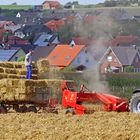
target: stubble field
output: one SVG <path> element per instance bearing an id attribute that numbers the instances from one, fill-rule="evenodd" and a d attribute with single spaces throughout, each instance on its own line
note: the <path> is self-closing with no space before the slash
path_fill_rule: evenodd
<path id="1" fill-rule="evenodd" d="M 22 114 L 14 113 L 4 114 L 0 114 L 0 139 L 7 140 L 139 140 L 140 138 L 140 114 L 127 113 L 105 112 L 96 112 L 92 114 L 80 116 L 76 115 L 73 116 L 69 114 L 65 115 L 64 113 L 55 114 L 43 113 L 26 113 Z"/>

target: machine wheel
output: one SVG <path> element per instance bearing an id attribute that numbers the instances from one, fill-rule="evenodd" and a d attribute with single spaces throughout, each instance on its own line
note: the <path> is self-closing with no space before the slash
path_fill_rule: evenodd
<path id="1" fill-rule="evenodd" d="M 130 112 L 139 113 L 140 113 L 140 92 L 138 92 L 134 94 L 133 95 L 131 99 L 129 104 L 129 108 Z"/>
<path id="2" fill-rule="evenodd" d="M 23 113 L 27 112 L 27 108 L 24 104 L 23 106 L 20 106 L 18 112 Z"/>
<path id="3" fill-rule="evenodd" d="M 27 108 L 27 112 L 32 112 L 37 113 L 37 110 L 35 106 L 30 106 Z"/>
<path id="4" fill-rule="evenodd" d="M 0 106 L 0 113 L 7 113 L 7 110 L 4 106 Z"/>
<path id="5" fill-rule="evenodd" d="M 71 108 L 70 108 L 66 110 L 65 114 L 70 114 L 75 115 L 75 113 L 73 109 Z"/>

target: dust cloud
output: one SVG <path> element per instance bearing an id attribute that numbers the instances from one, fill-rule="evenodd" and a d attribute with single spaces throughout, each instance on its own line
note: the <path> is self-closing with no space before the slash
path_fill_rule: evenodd
<path id="1" fill-rule="evenodd" d="M 107 87 L 107 82 L 101 80 L 101 75 L 99 71 L 99 61 L 109 46 L 108 42 L 113 38 L 115 27 L 117 28 L 117 23 L 115 23 L 111 17 L 108 15 L 111 13 L 106 14 L 102 13 L 103 14 L 98 15 L 96 20 L 94 20 L 92 24 L 88 28 L 88 30 L 86 30 L 86 28 L 81 25 L 78 24 L 78 26 L 80 29 L 79 34 L 85 36 L 86 34 L 88 38 L 92 38 L 94 37 L 93 41 L 91 40 L 90 46 L 89 44 L 88 47 L 89 53 L 90 51 L 88 58 L 89 56 L 92 65 L 90 69 L 91 70 L 85 70 L 83 73 L 83 78 L 87 81 L 88 85 L 87 83 L 88 88 L 92 90 L 93 91 L 106 93 L 110 93 L 109 90 L 108 85 Z M 93 32 L 93 34 L 89 34 L 92 32 Z"/>

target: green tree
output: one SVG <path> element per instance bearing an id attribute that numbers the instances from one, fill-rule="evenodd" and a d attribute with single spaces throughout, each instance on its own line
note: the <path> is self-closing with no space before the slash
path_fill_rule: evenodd
<path id="1" fill-rule="evenodd" d="M 23 62 L 25 60 L 25 56 L 20 58 L 19 58 L 18 62 Z"/>
<path id="2" fill-rule="evenodd" d="M 72 38 L 74 29 L 74 27 L 73 23 L 67 23 L 66 25 L 62 27 L 58 30 L 58 34 L 59 38 L 62 43 L 68 43 L 70 38 Z"/>
<path id="3" fill-rule="evenodd" d="M 133 66 L 128 66 L 124 68 L 124 72 L 133 72 L 134 68 Z"/>

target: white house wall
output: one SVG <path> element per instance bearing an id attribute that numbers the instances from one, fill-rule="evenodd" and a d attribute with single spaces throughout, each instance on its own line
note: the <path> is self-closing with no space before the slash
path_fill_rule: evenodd
<path id="1" fill-rule="evenodd" d="M 89 52 L 86 53 L 84 50 L 80 52 L 72 62 L 72 63 L 69 65 L 73 67 L 77 67 L 81 65 L 82 65 L 89 69 L 89 68 L 93 68 L 95 64 L 95 63 L 91 56 Z M 86 62 L 87 60 L 88 58 L 88 62 Z"/>

